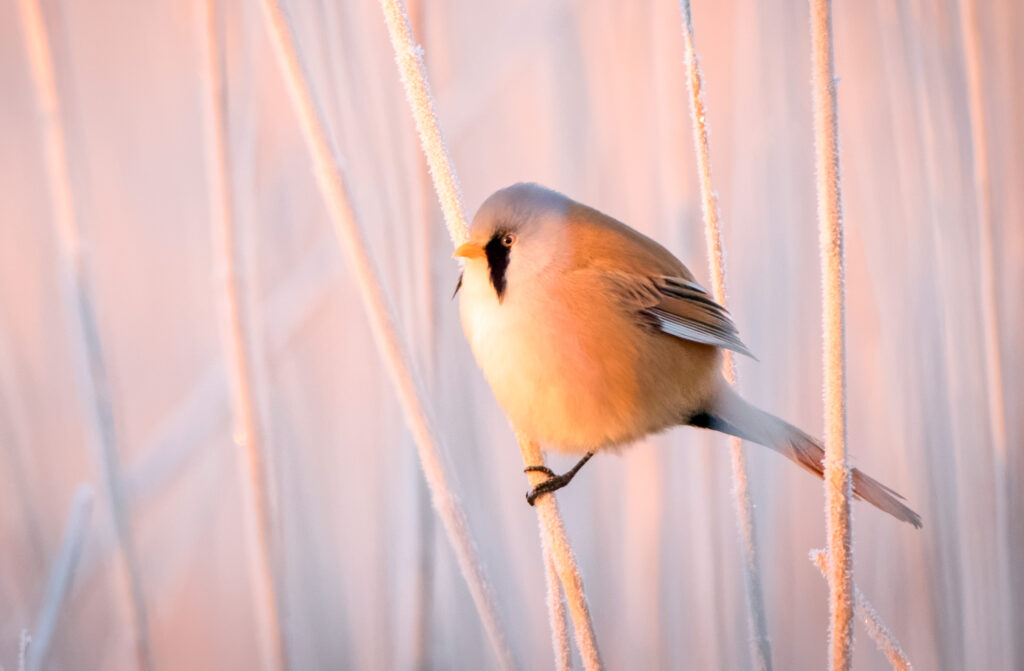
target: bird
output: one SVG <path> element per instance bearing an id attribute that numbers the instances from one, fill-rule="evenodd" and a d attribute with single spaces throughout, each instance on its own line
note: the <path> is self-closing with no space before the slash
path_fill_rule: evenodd
<path id="1" fill-rule="evenodd" d="M 495 192 L 483 202 L 469 226 L 468 239 L 454 251 L 463 264 L 457 287 L 461 325 L 478 365 L 515 430 L 539 442 L 545 450 L 582 456 L 573 468 L 560 476 L 542 465 L 529 465 L 525 471 L 540 471 L 548 477 L 527 494 L 527 502 L 566 486 L 596 452 L 619 450 L 648 435 L 681 425 L 717 431 L 771 448 L 817 476 L 823 477 L 823 446 L 804 431 L 744 401 L 722 374 L 723 349 L 751 356 L 728 312 L 699 284 L 687 267 L 662 245 L 612 217 L 536 183 L 518 183 Z M 853 495 L 918 528 L 922 520 L 896 492 L 856 469 L 851 470 Z"/>

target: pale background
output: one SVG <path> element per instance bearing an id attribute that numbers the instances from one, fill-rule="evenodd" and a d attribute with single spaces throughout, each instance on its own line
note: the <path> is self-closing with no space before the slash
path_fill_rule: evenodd
<path id="1" fill-rule="evenodd" d="M 843 200 L 847 232 L 849 446 L 854 463 L 904 494 L 925 520 L 919 532 L 863 504 L 854 505 L 855 578 L 920 669 L 1017 669 L 1024 663 L 1024 496 L 1022 351 L 1024 83 L 1024 6 L 1012 0 L 978 4 L 1008 452 L 1000 467 L 990 437 L 966 80 L 957 7 L 953 0 L 837 1 L 835 15 Z M 104 356 L 109 364 L 120 456 L 128 478 L 156 669 L 241 669 L 259 666 L 254 588 L 248 568 L 242 455 L 232 441 L 203 153 L 198 2 L 43 0 L 54 53 L 76 210 L 88 256 Z M 286 567 L 286 635 L 294 669 L 486 669 L 496 664 L 447 541 L 429 506 L 415 451 L 333 234 L 255 1 L 226 0 L 229 128 L 235 213 L 244 241 L 259 395 L 268 436 Z M 663 242 L 709 283 L 684 81 L 680 12 L 675 2 L 428 0 L 412 8 L 447 139 L 470 213 L 494 190 L 518 180 L 539 181 L 618 217 Z M 425 377 L 468 515 L 516 654 L 525 669 L 552 667 L 536 516 L 522 499 L 527 487 L 514 437 L 468 352 L 450 296 L 458 274 L 397 75 L 381 11 L 373 0 L 290 0 L 297 43 L 347 170 L 361 222 Z M 133 669 L 132 627 L 112 540 L 110 514 L 74 375 L 75 325 L 61 295 L 56 241 L 36 105 L 15 1 L 0 2 L 0 665 L 16 668 L 19 632 L 33 629 L 76 485 L 93 482 L 98 495 L 75 583 L 58 623 L 49 668 Z M 753 401 L 818 435 L 822 431 L 820 306 L 806 2 L 697 0 L 693 9 L 705 80 L 714 178 L 724 223 L 732 309 L 745 341 L 761 360 L 740 363 L 741 389 Z M 725 440 L 679 428 L 621 453 L 597 458 L 559 498 L 586 585 L 600 645 L 609 669 L 749 668 L 748 635 Z M 806 555 L 824 544 L 823 492 L 817 480 L 762 447 L 748 448 L 773 657 L 778 669 L 825 668 L 827 586 Z M 858 669 L 887 668 L 858 622 L 855 664 Z"/>

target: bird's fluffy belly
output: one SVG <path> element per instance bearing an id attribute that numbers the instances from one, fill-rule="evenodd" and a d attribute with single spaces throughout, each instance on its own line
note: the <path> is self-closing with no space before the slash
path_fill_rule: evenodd
<path id="1" fill-rule="evenodd" d="M 535 300 L 532 304 L 515 303 L 511 296 L 502 305 L 495 301 L 472 301 L 470 307 L 463 306 L 463 320 L 475 355 L 499 402 L 516 429 L 539 440 L 545 448 L 571 452 L 583 452 L 625 443 L 682 421 L 685 410 L 673 393 L 664 398 L 651 398 L 650 389 L 657 388 L 654 377 L 674 375 L 676 371 L 660 370 L 649 361 L 651 339 L 677 348 L 683 343 L 649 333 L 633 316 L 611 306 L 589 306 L 567 305 L 554 301 Z"/>

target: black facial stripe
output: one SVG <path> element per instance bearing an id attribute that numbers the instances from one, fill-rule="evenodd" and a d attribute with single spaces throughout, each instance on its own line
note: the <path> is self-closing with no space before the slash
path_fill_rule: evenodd
<path id="1" fill-rule="evenodd" d="M 506 272 L 510 258 L 511 249 L 502 243 L 502 239 L 505 235 L 505 231 L 497 231 L 484 248 L 489 268 L 490 280 L 500 302 L 503 297 L 506 287 Z"/>

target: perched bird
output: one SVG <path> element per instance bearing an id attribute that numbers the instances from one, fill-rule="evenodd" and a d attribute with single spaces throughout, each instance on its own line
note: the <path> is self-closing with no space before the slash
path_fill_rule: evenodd
<path id="1" fill-rule="evenodd" d="M 545 449 L 584 455 L 577 466 L 560 476 L 539 465 L 527 469 L 546 473 L 549 477 L 526 496 L 531 504 L 538 495 L 564 487 L 596 451 L 619 448 L 644 436 L 682 424 L 720 431 L 772 448 L 818 476 L 823 476 L 823 449 L 817 441 L 799 429 L 745 402 L 726 382 L 721 371 L 722 348 L 749 355 L 728 313 L 696 282 L 692 273 L 664 247 L 619 221 L 539 185 L 522 183 L 500 190 L 486 200 L 473 219 L 469 239 L 454 254 L 466 259 L 458 287 L 462 325 L 477 361 L 504 411 L 517 430 L 539 441 Z M 854 495 L 919 528 L 921 517 L 902 502 L 898 494 L 854 468 L 852 475 Z"/>

